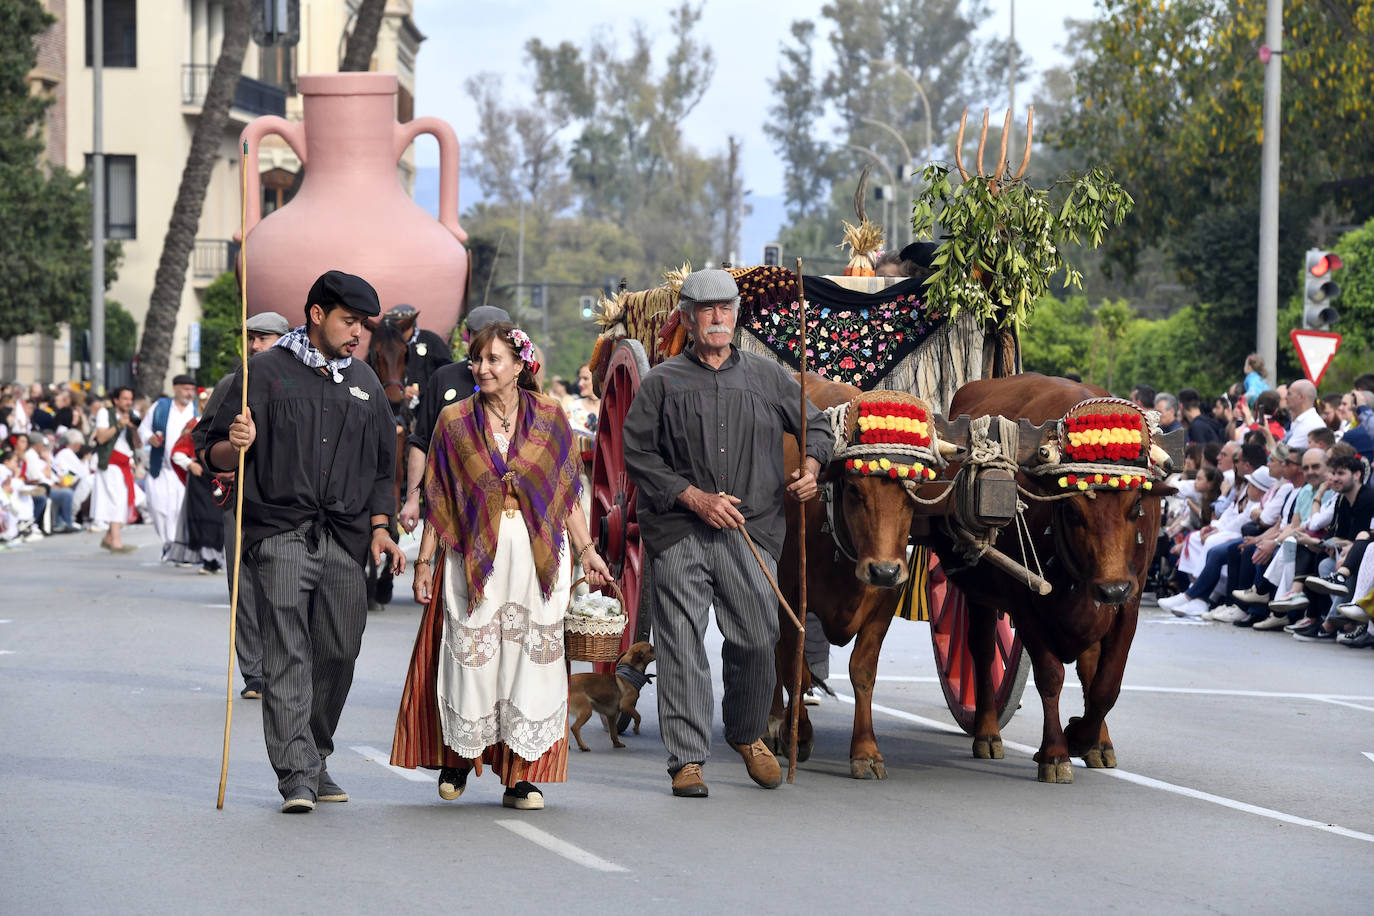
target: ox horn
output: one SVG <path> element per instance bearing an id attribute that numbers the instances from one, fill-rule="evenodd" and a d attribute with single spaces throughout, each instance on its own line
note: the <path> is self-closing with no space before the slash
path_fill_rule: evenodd
<path id="1" fill-rule="evenodd" d="M 1169 452 L 1157 444 L 1152 444 L 1150 451 L 1150 459 L 1151 463 L 1161 468 L 1166 474 L 1171 473 L 1174 469 L 1174 463 L 1172 457 Z"/>

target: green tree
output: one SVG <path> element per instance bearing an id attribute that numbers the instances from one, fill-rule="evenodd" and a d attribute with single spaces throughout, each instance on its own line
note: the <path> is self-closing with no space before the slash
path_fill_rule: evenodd
<path id="1" fill-rule="evenodd" d="M 240 326 L 241 308 L 238 282 L 234 273 L 230 271 L 221 274 L 203 292 L 201 323 L 201 366 L 195 373 L 199 385 L 211 388 L 224 375 L 237 368 L 242 358 Z"/>
<path id="2" fill-rule="evenodd" d="M 133 358 L 138 342 L 138 326 L 132 315 L 117 301 L 106 299 L 104 304 L 105 314 L 105 361 L 107 366 L 126 363 Z M 80 342 L 89 330 L 89 309 L 84 309 L 74 313 L 70 326 L 73 340 Z"/>
<path id="3" fill-rule="evenodd" d="M 1049 294 L 1037 304 L 1032 318 L 1021 330 L 1022 361 L 1025 371 L 1054 376 L 1062 376 L 1072 373 L 1089 380 L 1091 374 L 1092 344 L 1092 313 L 1086 298 L 1081 296 L 1071 296 L 1061 300 Z"/>
<path id="4" fill-rule="evenodd" d="M 872 150 L 901 181 L 910 184 L 912 165 L 903 161 L 903 143 L 914 159 L 940 159 L 965 107 L 980 107 L 984 100 L 1003 97 L 1009 46 L 1000 39 L 981 41 L 974 37 L 989 15 L 984 0 L 834 0 L 822 7 L 819 24 L 804 19 L 792 23 L 790 44 L 784 46 L 777 74 L 770 84 L 774 98 L 765 130 L 786 166 L 785 187 L 790 225 L 778 233 L 794 252 L 813 260 L 830 257 L 840 238 L 840 219 L 853 219 L 852 200 L 859 171 L 872 157 L 862 150 Z M 835 63 L 823 73 L 816 72 L 814 45 L 823 38 Z M 1014 59 L 1018 74 L 1024 74 L 1028 62 L 1017 48 Z M 838 122 L 833 141 L 824 140 L 826 121 Z M 906 239 L 904 230 L 887 247 L 899 247 Z M 935 149 L 925 150 L 927 124 Z M 886 181 L 887 170 L 879 168 L 876 180 Z M 900 226 L 907 207 L 898 207 Z"/>
<path id="5" fill-rule="evenodd" d="M 58 325 L 82 314 L 90 300 L 90 195 L 82 178 L 57 165 L 41 162 L 44 147 L 42 122 L 52 99 L 32 92 L 27 77 L 38 59 L 34 39 L 54 21 L 37 0 L 8 0 L 0 5 L 0 223 L 5 229 L 0 235 L 0 340 L 34 332 L 55 333 Z M 107 284 L 112 281 L 122 251 L 117 241 L 106 246 Z"/>
<path id="6" fill-rule="evenodd" d="M 1147 0 L 1100 0 L 1100 16 L 1083 35 L 1075 65 L 1078 102 L 1070 116 L 1060 119 L 1056 141 L 1096 163 L 1110 165 L 1140 205 L 1127 231 L 1115 235 L 1109 247 L 1114 257 L 1129 268 L 1147 245 L 1180 237 L 1201 216 L 1218 207 L 1254 207 L 1263 124 L 1262 111 L 1264 69 L 1254 51 L 1263 40 L 1266 0 L 1183 0 L 1164 4 Z M 1280 179 L 1285 209 L 1313 211 L 1327 201 L 1367 219 L 1374 199 L 1374 69 L 1374 0 L 1328 0 L 1286 5 Z"/>
<path id="7" fill-rule="evenodd" d="M 724 214 L 748 212 L 730 152 L 701 153 L 685 142 L 680 126 L 708 88 L 714 65 L 710 49 L 697 36 L 701 8 L 684 4 L 671 11 L 667 48 L 656 47 L 644 25 L 633 25 L 622 48 L 606 32 L 581 47 L 569 41 L 551 47 L 534 38 L 525 45 L 533 99 L 516 101 L 496 77 L 482 73 L 466 82 L 478 110 L 477 137 L 465 147 L 487 201 L 465 212 L 474 264 L 473 299 L 507 308 L 542 347 L 545 316 L 534 312 L 526 289 L 524 312 L 516 312 L 516 263 L 524 201 L 524 282 L 567 283 L 573 287 L 549 287 L 545 298 L 550 343 L 543 359 L 551 374 L 570 375 L 591 354 L 594 327 L 580 316 L 579 297 L 597 293 L 608 277 L 625 278 L 633 289 L 656 285 L 665 269 L 689 261 L 696 266 L 725 259 L 738 221 Z"/>

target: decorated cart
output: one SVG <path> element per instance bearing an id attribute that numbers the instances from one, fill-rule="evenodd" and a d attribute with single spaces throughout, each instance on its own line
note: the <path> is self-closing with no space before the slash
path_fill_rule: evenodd
<path id="1" fill-rule="evenodd" d="M 1008 337 L 967 314 L 951 319 L 939 307 L 923 300 L 924 283 L 920 279 L 804 276 L 808 326 L 808 368 L 819 375 L 869 391 L 881 388 L 913 392 L 943 412 L 960 385 L 1014 368 L 1014 349 L 1008 361 Z M 592 356 L 593 377 L 601 402 L 591 473 L 593 535 L 623 589 L 628 620 L 621 650 L 648 636 L 652 590 L 637 518 L 637 492 L 625 469 L 621 428 L 641 382 L 651 367 L 683 350 L 687 330 L 679 324 L 676 293 L 688 268 L 668 273 L 662 286 L 646 291 L 621 291 L 614 300 L 602 300 L 597 319 L 603 329 Z M 897 611 L 905 619 L 930 621 L 932 644 L 944 696 L 956 721 L 971 734 L 975 704 L 973 662 L 967 646 L 967 611 L 963 596 L 944 576 L 938 561 L 919 545 L 913 549 L 910 579 Z M 800 368 L 800 313 L 797 274 L 784 268 L 759 266 L 730 270 L 741 292 L 735 344 L 741 349 L 776 360 L 794 371 Z M 994 678 L 1000 720 L 1004 725 L 1017 708 L 1030 666 L 1008 617 L 999 620 Z"/>
<path id="2" fill-rule="evenodd" d="M 923 172 L 924 188 L 913 202 L 912 221 L 918 237 L 934 237 L 937 213 L 944 235 L 931 261 L 933 274 L 924 280 L 857 276 L 800 278 L 786 268 L 763 266 L 730 270 L 741 292 L 735 345 L 798 370 L 801 364 L 800 279 L 805 289 L 809 370 L 868 392 L 879 388 L 910 392 L 945 414 L 957 389 L 970 381 L 1014 375 L 1022 368 L 1017 330 L 1059 274 L 1067 285 L 1077 285 L 1081 275 L 1061 256 L 1066 245 L 1084 243 L 1096 248 L 1109 228 L 1122 223 L 1134 203 L 1104 168 L 1057 181 L 1050 189 L 1034 189 L 1024 179 L 1031 158 L 1033 110 L 1027 114 L 1024 149 L 1017 168 L 1006 155 L 1013 114 L 1007 111 L 996 161 L 985 171 L 989 115 L 983 116 L 975 164 L 966 169 L 963 147 L 968 114 L 965 110 L 954 148 L 955 171 L 933 164 Z M 641 380 L 653 365 L 680 352 L 687 340 L 676 313 L 677 291 L 688 268 L 684 265 L 655 290 L 624 292 L 600 305 L 600 334 L 592 360 L 594 380 L 602 399 L 592 472 L 592 522 L 601 550 L 623 585 L 629 619 L 623 646 L 647 634 L 651 589 L 638 527 L 636 491 L 625 470 L 621 427 Z M 907 589 L 897 613 L 909 619 L 929 619 L 940 684 L 953 717 L 971 734 L 975 704 L 974 662 L 968 646 L 968 609 L 964 595 L 944 577 L 939 561 L 916 546 Z M 1003 726 L 1016 710 L 1030 666 L 1008 615 L 998 618 L 992 676 L 999 722 Z M 860 266 L 880 237 L 861 207 L 866 169 L 854 199 L 859 226 L 845 225 L 845 239 Z M 1002 509 L 1017 505 L 1015 478 L 1004 470 Z M 983 540 L 976 552 L 1006 569 L 1014 564 Z M 1020 510 L 1012 508 L 982 529 L 988 533 Z M 1050 586 L 1041 578 L 1036 587 L 1043 595 Z M 1029 586 L 1035 576 L 1018 566 Z"/>

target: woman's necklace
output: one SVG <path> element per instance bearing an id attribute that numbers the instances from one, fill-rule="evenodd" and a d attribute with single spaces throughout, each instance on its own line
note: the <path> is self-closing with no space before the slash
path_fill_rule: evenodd
<path id="1" fill-rule="evenodd" d="M 512 407 L 509 413 L 503 413 L 497 406 L 495 400 L 489 400 L 487 403 L 500 422 L 504 434 L 508 437 L 510 433 L 510 426 L 516 407 Z M 517 397 L 516 406 L 518 406 L 518 395 Z"/>

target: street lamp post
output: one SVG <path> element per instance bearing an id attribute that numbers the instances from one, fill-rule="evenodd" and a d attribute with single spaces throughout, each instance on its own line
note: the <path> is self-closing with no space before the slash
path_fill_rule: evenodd
<path id="1" fill-rule="evenodd" d="M 887 174 L 890 181 L 895 188 L 897 183 L 894 173 L 882 157 L 870 148 L 851 144 L 844 144 L 845 148 L 851 149 L 864 153 L 876 162 Z M 885 237 L 893 244 L 897 243 L 890 232 L 891 226 L 888 216 L 888 206 L 891 202 L 885 199 L 884 206 L 883 228 Z"/>
<path id="2" fill-rule="evenodd" d="M 104 271 L 105 241 L 105 182 L 103 144 L 103 3 L 92 3 L 91 8 L 93 95 L 92 181 L 92 242 L 90 316 L 90 373 L 88 380 L 94 393 L 102 397 L 105 390 L 105 314 L 104 303 L 105 281 Z"/>
<path id="3" fill-rule="evenodd" d="M 895 138 L 900 146 L 904 157 L 903 161 L 904 165 L 901 171 L 907 180 L 906 185 L 913 196 L 914 194 L 914 183 L 911 179 L 910 172 L 914 163 L 909 149 L 902 135 L 891 125 L 873 118 L 861 117 L 861 121 L 885 130 Z M 905 221 L 906 227 L 906 240 L 908 244 L 913 240 L 912 229 L 909 219 Z M 895 247 L 898 243 L 899 239 L 893 238 L 892 242 Z M 895 220 L 893 227 L 895 234 L 897 227 Z M 898 190 L 902 187 L 898 185 Z"/>
<path id="4" fill-rule="evenodd" d="M 924 158 L 927 163 L 933 156 L 932 124 L 932 110 L 928 97 L 918 79 L 905 67 L 889 59 L 881 59 L 873 63 L 889 67 L 907 79 L 922 101 L 924 112 L 924 137 L 925 141 Z"/>

